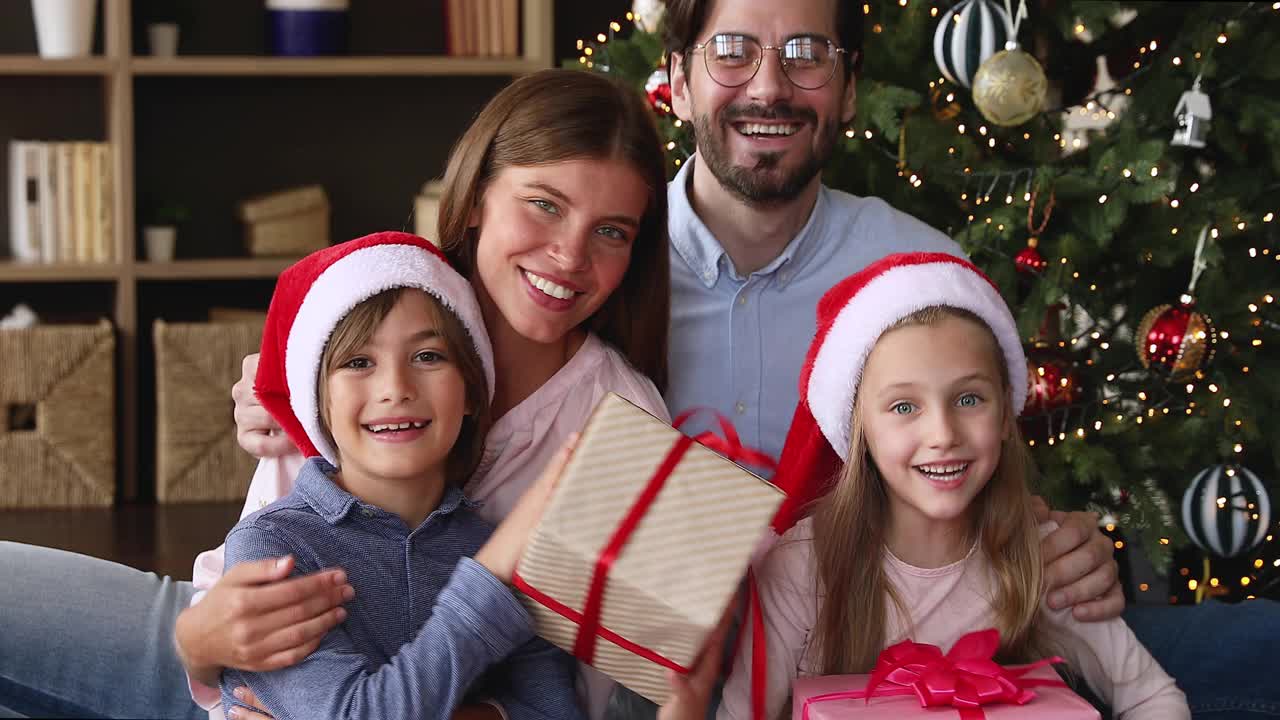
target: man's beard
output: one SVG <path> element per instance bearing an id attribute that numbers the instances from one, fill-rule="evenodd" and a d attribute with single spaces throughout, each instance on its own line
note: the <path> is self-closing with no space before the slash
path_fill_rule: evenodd
<path id="1" fill-rule="evenodd" d="M 822 128 L 811 109 L 796 110 L 788 105 L 775 106 L 767 109 L 755 104 L 744 108 L 729 106 L 722 110 L 720 128 L 714 128 L 709 115 L 697 115 L 694 122 L 695 138 L 699 155 L 723 187 L 748 204 L 760 206 L 783 204 L 796 198 L 822 170 L 833 153 L 839 128 L 834 124 Z M 751 168 L 731 164 L 726 141 L 728 133 L 737 133 L 731 123 L 756 119 L 805 121 L 815 128 L 816 146 L 806 149 L 806 155 L 798 166 L 789 172 L 780 170 L 783 152 L 755 153 L 756 162 Z"/>

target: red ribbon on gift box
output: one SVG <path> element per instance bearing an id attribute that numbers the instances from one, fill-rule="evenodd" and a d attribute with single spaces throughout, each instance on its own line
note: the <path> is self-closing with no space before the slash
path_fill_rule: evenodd
<path id="1" fill-rule="evenodd" d="M 1026 672 L 1064 660 L 1054 656 L 1029 665 L 1005 668 L 992 659 L 999 646 L 999 632 L 993 628 L 967 634 L 960 638 L 950 652 L 943 654 L 937 646 L 907 640 L 885 649 L 880 655 L 866 687 L 862 690 L 818 695 L 805 699 L 802 710 L 802 720 L 808 720 L 810 706 L 817 703 L 845 699 L 865 699 L 915 694 L 922 707 L 954 707 L 962 720 L 981 720 L 986 717 L 983 706 L 999 703 L 1023 705 L 1035 698 L 1032 686 L 1066 686 L 1061 680 L 1022 677 Z"/>
<path id="2" fill-rule="evenodd" d="M 516 573 L 512 573 L 515 586 L 532 599 L 578 625 L 573 652 L 574 656 L 588 664 L 593 663 L 597 638 L 604 638 L 645 659 L 686 675 L 690 669 L 625 638 L 599 625 L 604 591 L 611 568 L 643 518 L 688 449 L 696 442 L 734 462 L 770 469 L 776 469 L 776 461 L 764 452 L 743 445 L 732 424 L 719 413 L 714 413 L 724 437 L 720 437 L 709 431 L 692 437 L 682 435 L 673 445 L 605 546 L 597 560 L 582 611 L 578 612 L 531 586 Z M 694 408 L 683 413 L 672 423 L 677 430 L 700 409 Z"/>

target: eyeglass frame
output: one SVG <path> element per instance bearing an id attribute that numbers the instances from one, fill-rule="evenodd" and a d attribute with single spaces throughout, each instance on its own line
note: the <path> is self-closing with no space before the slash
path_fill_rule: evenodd
<path id="1" fill-rule="evenodd" d="M 704 66 L 709 77 L 721 87 L 736 88 L 744 86 L 751 82 L 758 73 L 763 64 L 767 51 L 775 51 L 783 74 L 794 87 L 803 90 L 817 90 L 826 87 L 835 76 L 835 70 L 839 62 L 833 62 L 829 76 L 820 84 L 811 88 L 800 86 L 786 71 L 786 62 L 781 53 L 789 42 L 798 38 L 807 38 L 824 41 L 828 47 L 836 56 L 843 54 L 847 57 L 846 63 L 851 64 L 856 61 L 859 51 L 847 49 L 838 45 L 835 41 L 820 34 L 810 34 L 802 33 L 788 37 L 778 46 L 761 44 L 757 37 L 744 33 L 719 32 L 712 35 L 707 42 L 698 43 L 689 47 L 687 53 L 702 51 Z M 748 39 L 755 43 L 761 50 L 760 58 L 756 61 L 754 70 L 743 82 L 733 85 L 727 84 L 717 79 L 710 67 L 705 50 L 719 36 L 736 36 Z"/>

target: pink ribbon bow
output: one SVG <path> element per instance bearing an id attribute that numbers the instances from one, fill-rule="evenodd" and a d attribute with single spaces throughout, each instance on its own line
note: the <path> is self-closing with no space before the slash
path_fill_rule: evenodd
<path id="1" fill-rule="evenodd" d="M 954 707 L 962 720 L 980 720 L 986 716 L 981 707 L 999 703 L 1022 705 L 1034 699 L 1036 693 L 1028 688 L 1035 686 L 1062 686 L 1061 681 L 1046 679 L 1025 679 L 1021 676 L 1030 671 L 1063 660 L 1056 656 L 1028 665 L 1011 668 L 1002 667 L 992 659 L 999 646 L 999 633 L 994 628 L 970 633 L 960 638 L 950 652 L 944 654 L 937 646 L 905 640 L 886 649 L 881 653 L 865 690 L 818 695 L 805 700 L 801 717 L 808 720 L 810 705 L 828 700 L 870 698 L 915 694 L 922 707 Z"/>

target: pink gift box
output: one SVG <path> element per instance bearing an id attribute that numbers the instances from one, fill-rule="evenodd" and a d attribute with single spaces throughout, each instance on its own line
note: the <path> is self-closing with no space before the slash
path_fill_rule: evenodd
<path id="1" fill-rule="evenodd" d="M 1039 686 L 1032 688 L 1037 697 L 1023 705 L 1002 703 L 982 706 L 978 715 L 976 710 L 963 714 L 954 707 L 922 707 L 915 694 L 872 697 L 869 702 L 862 697 L 819 700 L 808 705 L 808 720 L 832 720 L 884 718 L 904 719 L 917 717 L 938 720 L 981 718 L 992 720 L 1005 720 L 1013 718 L 1032 718 L 1048 720 L 1100 720 L 1100 714 L 1090 704 L 1066 687 Z M 798 678 L 793 685 L 793 720 L 803 720 L 806 701 L 823 695 L 864 690 L 871 675 L 852 675 Z M 1059 680 L 1059 675 L 1047 666 L 1027 672 L 1023 677 L 1027 679 Z"/>

